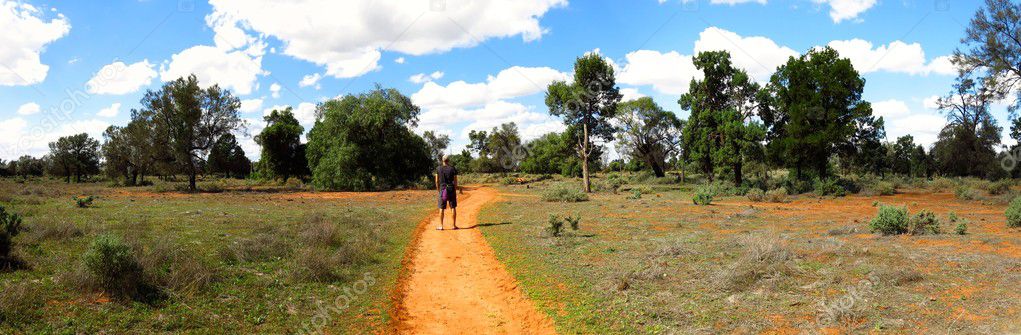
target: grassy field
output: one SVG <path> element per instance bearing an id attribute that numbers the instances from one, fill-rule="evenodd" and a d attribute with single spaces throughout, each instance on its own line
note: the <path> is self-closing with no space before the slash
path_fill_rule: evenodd
<path id="1" fill-rule="evenodd" d="M 361 194 L 293 192 L 267 187 L 205 194 L 157 193 L 174 185 L 139 188 L 111 188 L 98 184 L 68 185 L 52 181 L 17 182 L 0 180 L 0 206 L 24 216 L 25 230 L 14 239 L 14 253 L 24 266 L 0 272 L 0 333 L 302 333 L 322 327 L 330 333 L 357 333 L 386 330 L 390 325 L 391 298 L 404 254 L 414 229 L 432 207 L 431 192 L 405 191 Z M 131 258 L 142 270 L 132 295 L 106 284 L 84 265 L 85 256 L 98 236 L 112 236 L 130 247 Z M 84 195 L 96 197 L 87 208 L 80 208 L 72 198 Z M 224 188 L 206 185 L 219 192 Z"/>
<path id="2" fill-rule="evenodd" d="M 807 194 L 776 203 L 752 202 L 744 197 L 717 197 L 711 206 L 694 206 L 691 188 L 674 185 L 626 185 L 617 193 L 603 191 L 582 202 L 546 202 L 542 195 L 568 181 L 547 180 L 525 185 L 500 185 L 501 200 L 481 213 L 484 235 L 530 297 L 555 320 L 560 333 L 631 333 L 635 334 L 724 333 L 876 332 L 889 333 L 1006 333 L 1021 332 L 1021 230 L 1006 228 L 1003 196 L 955 196 L 952 192 L 905 188 L 890 196 L 821 197 Z M 929 208 L 942 220 L 942 234 L 884 236 L 870 232 L 868 225 L 880 204 L 905 206 L 913 213 Z M 578 232 L 567 228 L 557 237 L 550 232 L 549 215 L 581 217 Z M 951 212 L 968 221 L 966 235 L 959 235 L 945 217 Z"/>

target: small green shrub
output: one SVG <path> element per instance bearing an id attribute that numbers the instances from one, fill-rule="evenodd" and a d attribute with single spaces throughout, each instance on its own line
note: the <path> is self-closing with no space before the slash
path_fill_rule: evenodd
<path id="1" fill-rule="evenodd" d="M 846 195 L 846 191 L 844 187 L 840 184 L 839 180 L 835 178 L 830 178 L 822 179 L 816 178 L 813 184 L 813 188 L 815 193 L 820 196 L 834 196 L 841 197 Z"/>
<path id="2" fill-rule="evenodd" d="M 564 221 L 560 220 L 557 216 L 551 215 L 548 221 L 549 226 L 547 227 L 547 231 L 550 236 L 555 237 L 560 237 L 563 233 Z"/>
<path id="3" fill-rule="evenodd" d="M 907 232 L 908 228 L 908 210 L 904 207 L 899 207 L 884 205 L 879 206 L 878 214 L 874 219 L 870 221 L 869 226 L 871 231 L 881 233 L 885 235 L 903 234 Z"/>
<path id="4" fill-rule="evenodd" d="M 774 189 L 766 192 L 764 198 L 766 202 L 777 203 L 785 203 L 789 201 L 788 197 L 788 193 L 787 188 L 781 187 L 780 188 Z"/>
<path id="5" fill-rule="evenodd" d="M 758 188 L 754 188 L 752 189 L 751 189 L 747 192 L 746 197 L 750 200 L 748 201 L 756 202 L 760 202 L 764 201 L 765 197 L 765 192 L 762 190 Z"/>
<path id="6" fill-rule="evenodd" d="M 990 183 L 985 190 L 991 195 L 1000 195 L 1007 194 L 1010 190 L 1013 184 L 1012 180 L 1006 179 Z"/>
<path id="7" fill-rule="evenodd" d="M 943 177 L 937 177 L 932 180 L 928 183 L 928 187 L 932 190 L 938 192 L 947 191 L 953 189 L 957 186 L 957 183 L 950 179 Z"/>
<path id="8" fill-rule="evenodd" d="M 965 200 L 977 200 L 980 196 L 978 192 L 974 189 L 967 186 L 959 186 L 955 191 L 955 195 L 958 199 Z"/>
<path id="9" fill-rule="evenodd" d="M 579 190 L 571 188 L 561 187 L 556 187 L 551 189 L 550 189 L 543 193 L 541 199 L 547 202 L 582 202 L 590 200 L 587 194 Z"/>
<path id="10" fill-rule="evenodd" d="M 579 230 L 581 217 L 580 216 L 576 217 L 569 216 L 565 217 L 565 221 L 566 221 L 573 231 L 575 231 Z"/>
<path id="11" fill-rule="evenodd" d="M 955 228 L 955 233 L 959 235 L 966 235 L 968 227 L 967 223 L 962 221 L 957 224 Z"/>
<path id="12" fill-rule="evenodd" d="M 79 208 L 87 208 L 92 206 L 95 199 L 95 197 L 93 196 L 76 196 L 72 198 L 74 199 L 73 200 Z"/>
<path id="13" fill-rule="evenodd" d="M 885 181 L 876 181 L 876 182 L 868 184 L 862 187 L 861 193 L 867 196 L 885 196 L 892 195 L 896 193 L 896 186 L 893 182 Z"/>
<path id="14" fill-rule="evenodd" d="M 913 235 L 934 234 L 939 234 L 941 233 L 939 220 L 933 212 L 929 210 L 921 210 L 921 211 L 912 216 L 908 225 L 908 233 Z"/>
<path id="15" fill-rule="evenodd" d="M 711 204 L 713 200 L 717 193 L 715 188 L 711 186 L 704 186 L 697 189 L 693 197 L 693 204 L 701 206 L 707 206 Z"/>
<path id="16" fill-rule="evenodd" d="M 15 213 L 8 213 L 4 207 L 0 205 L 0 268 L 9 267 L 14 261 L 10 254 L 13 248 L 13 238 L 21 232 L 22 228 L 22 220 L 21 216 Z"/>
<path id="17" fill-rule="evenodd" d="M 627 196 L 627 199 L 630 200 L 638 200 L 642 198 L 642 192 L 638 189 L 633 189 L 631 194 Z"/>
<path id="18" fill-rule="evenodd" d="M 1015 197 L 1009 204 L 1005 212 L 1007 220 L 1007 226 L 1013 228 L 1021 228 L 1021 197 Z"/>
<path id="19" fill-rule="evenodd" d="M 106 292 L 117 297 L 136 297 L 144 285 L 144 279 L 143 270 L 130 246 L 123 242 L 121 238 L 113 235 L 101 235 L 95 239 L 82 257 L 82 262 L 85 269 L 99 287 Z"/>

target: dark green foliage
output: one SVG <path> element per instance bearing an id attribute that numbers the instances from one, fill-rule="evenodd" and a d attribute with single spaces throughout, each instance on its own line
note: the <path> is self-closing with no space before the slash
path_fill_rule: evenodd
<path id="1" fill-rule="evenodd" d="M 932 151 L 936 166 L 943 174 L 953 176 L 971 176 L 986 177 L 991 171 L 1002 170 L 996 158 L 996 148 L 1000 143 L 1000 129 L 989 110 L 990 106 L 994 101 L 994 94 L 971 78 L 963 77 L 957 79 L 952 92 L 936 102 L 947 117 L 948 123 L 941 131 Z"/>
<path id="2" fill-rule="evenodd" d="M 826 47 L 819 49 L 814 49 L 797 58 L 792 57 L 778 69 L 760 95 L 760 116 L 768 129 L 768 154 L 775 161 L 793 170 L 797 179 L 805 179 L 805 170 L 813 169 L 815 178 L 829 176 L 829 157 L 847 144 L 876 136 L 881 122 L 873 117 L 871 105 L 861 97 L 865 82 L 847 58 L 841 58 L 834 49 Z"/>
<path id="3" fill-rule="evenodd" d="M 1007 220 L 1007 226 L 1013 228 L 1021 228 L 1021 197 L 1015 197 L 1009 204 L 1005 212 Z"/>
<path id="4" fill-rule="evenodd" d="M 554 215 L 550 215 L 548 222 L 548 226 L 546 230 L 549 236 L 556 237 L 560 237 L 564 235 L 565 223 L 570 227 L 572 231 L 577 231 L 581 227 L 579 227 L 581 218 L 579 215 L 578 217 L 566 216 L 562 221 L 558 216 Z"/>
<path id="5" fill-rule="evenodd" d="M 72 198 L 78 208 L 86 208 L 91 207 L 96 197 L 92 196 L 76 196 Z"/>
<path id="6" fill-rule="evenodd" d="M 252 163 L 246 156 L 244 151 L 238 143 L 234 135 L 229 133 L 221 136 L 216 142 L 211 150 L 207 160 L 207 168 L 210 173 L 215 174 L 220 174 L 227 178 L 245 178 L 250 172 L 252 168 Z M 304 156 L 294 158 L 300 158 L 304 163 Z"/>
<path id="7" fill-rule="evenodd" d="M 641 160 L 651 167 L 657 177 L 665 176 L 667 160 L 676 156 L 681 151 L 681 131 L 685 125 L 671 112 L 665 111 L 649 97 L 645 97 L 627 102 L 620 104 L 617 117 L 620 123 L 620 130 L 617 134 L 618 151 L 629 156 L 634 160 Z"/>
<path id="8" fill-rule="evenodd" d="M 955 229 L 955 233 L 959 235 L 966 235 L 968 227 L 968 220 L 960 217 L 954 212 L 950 212 L 947 216 L 947 220 L 952 224 L 956 224 Z"/>
<path id="9" fill-rule="evenodd" d="M 280 178 L 286 181 L 291 177 L 301 177 L 307 175 L 309 169 L 301 139 L 304 129 L 294 116 L 291 107 L 281 110 L 274 110 L 264 118 L 267 124 L 260 134 L 255 137 L 255 141 L 262 147 L 261 159 L 257 164 L 259 177 L 265 179 L 275 179 Z"/>
<path id="10" fill-rule="evenodd" d="M 818 178 L 814 180 L 813 187 L 814 191 L 817 195 L 824 196 L 834 196 L 841 197 L 846 195 L 847 191 L 841 184 L 839 178 Z"/>
<path id="11" fill-rule="evenodd" d="M 158 146 L 160 139 L 155 136 L 146 120 L 132 120 L 126 127 L 111 126 L 104 133 L 104 143 L 102 147 L 102 152 L 104 160 L 104 168 L 108 177 L 113 178 L 122 178 L 125 185 L 132 186 L 144 183 L 144 176 L 152 172 L 167 151 L 166 146 Z M 138 111 L 132 110 L 133 115 L 137 115 Z"/>
<path id="12" fill-rule="evenodd" d="M 907 232 L 913 235 L 934 234 L 941 234 L 940 221 L 932 211 L 928 210 L 922 210 L 911 217 L 907 228 Z"/>
<path id="13" fill-rule="evenodd" d="M 733 182 L 739 185 L 743 183 L 743 166 L 753 158 L 761 156 L 761 142 L 765 135 L 765 130 L 760 123 L 750 120 L 755 112 L 751 106 L 760 87 L 744 71 L 732 65 L 729 52 L 723 51 L 699 52 L 693 59 L 695 67 L 703 72 L 705 79 L 692 81 L 688 93 L 681 96 L 679 103 L 682 109 L 691 111 L 691 115 L 684 126 L 683 137 L 684 152 L 688 160 L 695 161 L 704 174 L 712 181 L 717 173 L 729 170 L 733 175 Z"/>
<path id="14" fill-rule="evenodd" d="M 15 213 L 8 213 L 4 207 L 0 205 L 0 269 L 10 267 L 15 261 L 10 254 L 13 248 L 13 238 L 21 232 L 22 219 L 20 215 Z"/>
<path id="15" fill-rule="evenodd" d="M 450 143 L 450 137 L 445 134 L 441 134 L 437 135 L 434 131 L 427 131 L 423 133 L 423 138 L 428 145 L 431 156 L 436 164 L 440 164 L 445 151 L 448 147 Z"/>
<path id="16" fill-rule="evenodd" d="M 612 140 L 614 128 L 609 121 L 616 115 L 618 103 L 622 97 L 616 84 L 613 67 L 598 53 L 590 53 L 577 59 L 574 66 L 574 81 L 570 84 L 561 80 L 548 85 L 545 101 L 552 115 L 563 118 L 565 124 L 578 128 L 581 133 L 581 140 L 576 151 L 581 161 L 584 192 L 591 192 L 591 185 L 589 177 L 589 166 L 595 147 L 592 143 L 592 138 Z"/>
<path id="17" fill-rule="evenodd" d="M 1015 113 L 1021 105 L 1016 77 L 1021 71 L 1021 43 L 1018 39 L 1018 25 L 1021 20 L 1021 4 L 1008 0 L 985 0 L 985 6 L 979 9 L 971 20 L 962 39 L 963 47 L 954 51 L 952 62 L 963 73 L 979 75 L 977 79 L 994 100 L 1009 100 L 1008 110 Z M 1014 125 L 1020 124 L 1015 117 Z M 1012 134 L 1021 134 L 1021 132 L 1012 132 Z"/>
<path id="18" fill-rule="evenodd" d="M 580 160 L 574 151 L 578 139 L 576 129 L 570 128 L 563 133 L 549 133 L 527 143 L 528 155 L 521 161 L 519 168 L 521 172 L 533 174 L 560 174 L 564 176 L 581 177 Z M 593 152 L 601 154 L 601 149 Z"/>
<path id="19" fill-rule="evenodd" d="M 312 174 L 312 184 L 319 190 L 354 190 L 359 191 L 389 189 L 413 184 L 431 173 L 434 166 L 426 142 L 419 136 L 413 133 L 410 128 L 416 125 L 420 109 L 412 103 L 411 99 L 401 94 L 397 90 L 378 87 L 368 92 L 327 101 L 320 105 L 317 112 L 322 116 L 308 135 L 307 157 Z"/>
<path id="20" fill-rule="evenodd" d="M 195 75 L 185 78 L 180 78 L 166 83 L 157 91 L 147 91 L 141 100 L 142 110 L 132 114 L 132 121 L 147 124 L 155 135 L 157 152 L 163 152 L 161 159 L 166 168 L 186 174 L 189 178 L 189 190 L 193 191 L 197 189 L 196 178 L 201 169 L 202 159 L 220 137 L 243 127 L 243 123 L 238 114 L 241 105 L 239 99 L 217 85 L 202 89 Z"/>
<path id="21" fill-rule="evenodd" d="M 106 234 L 98 237 L 92 242 L 89 248 L 82 256 L 82 263 L 86 271 L 95 281 L 99 288 L 112 295 L 122 298 L 136 298 L 145 285 L 143 270 L 136 257 L 133 249 L 118 237 L 113 235 Z"/>
<path id="22" fill-rule="evenodd" d="M 908 210 L 904 207 L 898 207 L 886 205 L 880 205 L 878 215 L 870 221 L 869 226 L 871 231 L 880 233 L 884 235 L 890 235 L 903 234 L 908 232 L 908 223 L 909 225 Z"/>
<path id="23" fill-rule="evenodd" d="M 53 166 L 52 170 L 56 175 L 65 177 L 65 181 L 70 183 L 73 176 L 75 182 L 81 182 L 83 178 L 99 172 L 99 161 L 100 157 L 99 150 L 100 145 L 98 141 L 90 137 L 85 133 L 75 135 L 62 137 L 56 141 L 49 143 L 50 153 L 50 158 Z"/>
<path id="24" fill-rule="evenodd" d="M 18 160 L 10 162 L 10 174 L 20 176 L 23 178 L 36 177 L 42 176 L 44 174 L 47 162 L 43 159 L 37 158 L 27 155 L 22 155 Z"/>
<path id="25" fill-rule="evenodd" d="M 693 197 L 693 202 L 695 205 L 706 206 L 710 205 L 717 194 L 717 189 L 711 185 L 709 186 L 703 186 L 698 188 L 695 193 Z"/>

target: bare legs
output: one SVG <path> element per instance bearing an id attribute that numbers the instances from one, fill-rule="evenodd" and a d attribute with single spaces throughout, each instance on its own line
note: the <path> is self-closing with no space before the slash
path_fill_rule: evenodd
<path id="1" fill-rule="evenodd" d="M 439 225 L 437 228 L 437 230 L 443 230 L 444 228 L 444 224 L 443 226 L 444 220 L 444 216 L 445 210 L 441 208 L 439 211 L 440 211 L 440 218 Z"/>
<path id="2" fill-rule="evenodd" d="M 436 230 L 443 230 L 444 228 L 444 221 L 445 211 L 444 209 L 440 209 L 440 220 L 439 225 Z M 455 229 L 460 229 L 457 225 L 457 213 L 456 208 L 451 208 L 452 213 L 453 227 Z"/>

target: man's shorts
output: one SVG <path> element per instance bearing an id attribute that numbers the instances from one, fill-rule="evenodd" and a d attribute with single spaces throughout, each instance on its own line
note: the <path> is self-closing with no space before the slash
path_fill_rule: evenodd
<path id="1" fill-rule="evenodd" d="M 447 198 L 445 202 L 443 198 L 442 189 L 438 195 L 438 209 L 446 209 L 449 203 L 449 208 L 453 209 L 457 207 L 457 197 L 456 190 L 452 187 L 447 188 Z"/>

